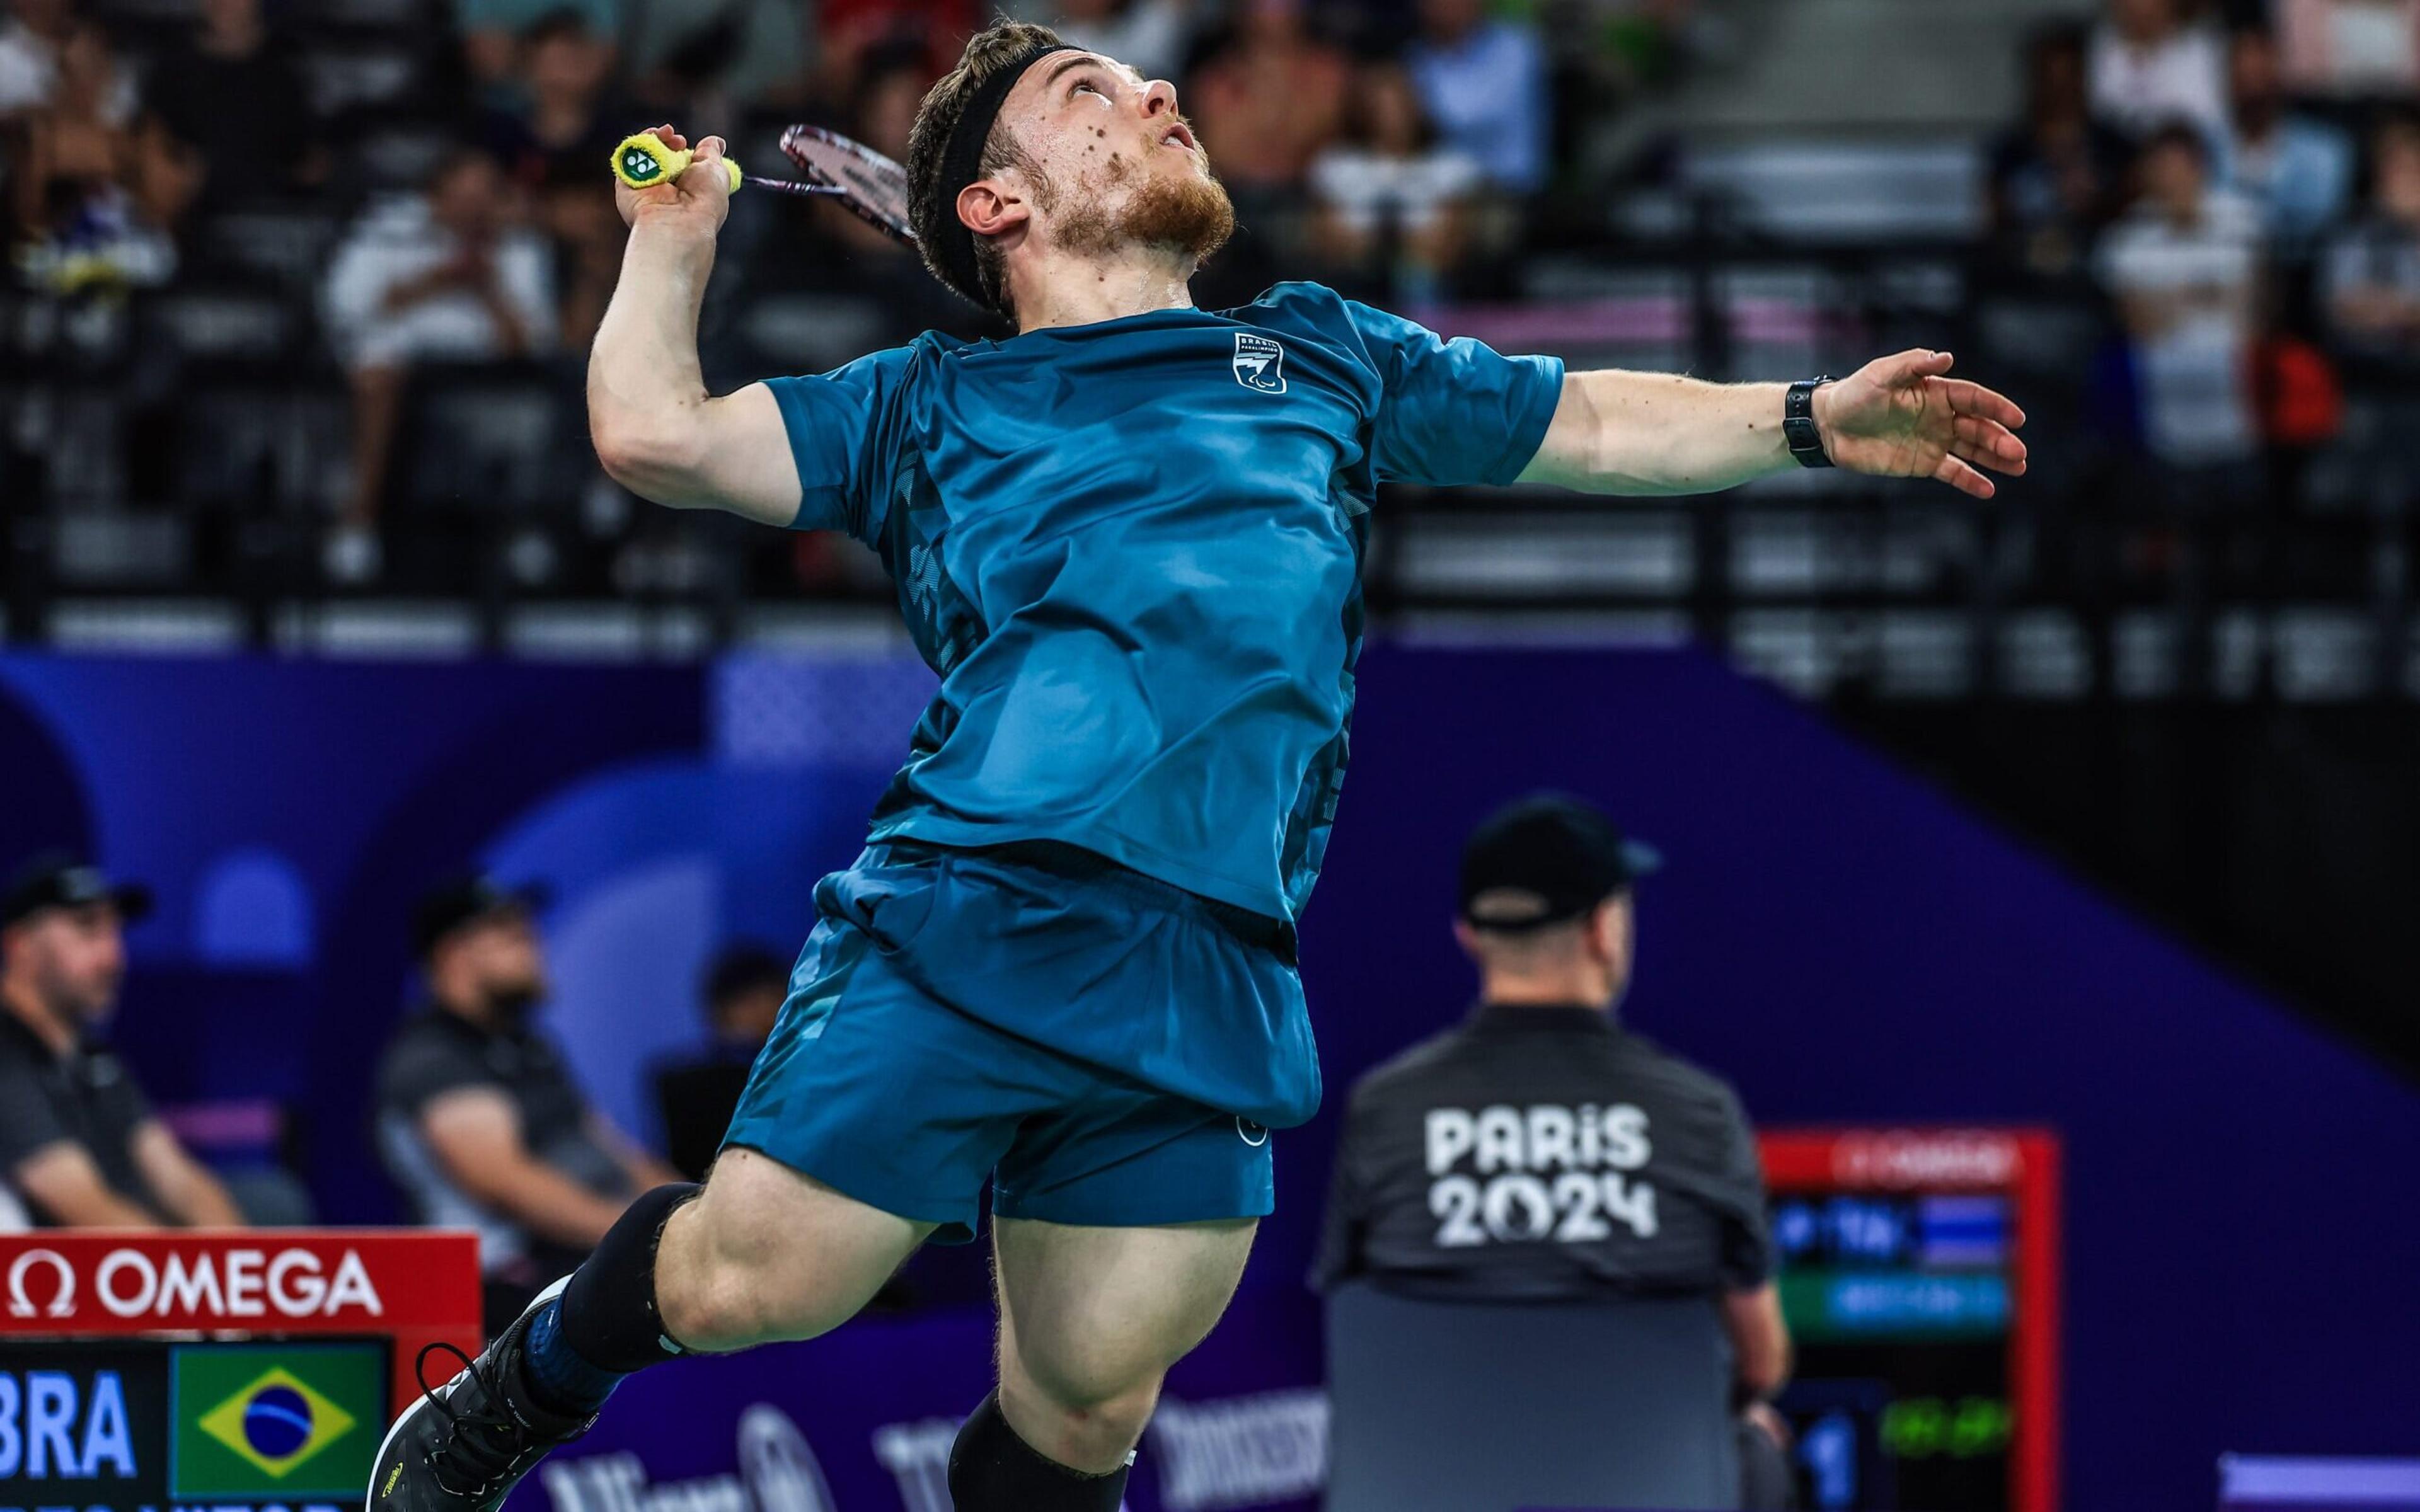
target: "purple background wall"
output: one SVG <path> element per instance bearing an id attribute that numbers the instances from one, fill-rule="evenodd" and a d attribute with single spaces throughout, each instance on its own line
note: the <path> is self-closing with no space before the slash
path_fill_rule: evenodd
<path id="1" fill-rule="evenodd" d="M 2221 1450 L 2413 1453 L 2420 1438 L 2408 1362 L 2420 1355 L 2420 1211 L 2405 1164 L 2420 1144 L 2420 1096 L 2122 915 L 1781 699 L 1693 653 L 1416 652 L 1375 647 L 1364 665 L 1354 766 L 1326 876 L 1306 919 L 1306 964 L 1331 1088 L 1459 1012 L 1470 986 L 1445 930 L 1457 840 L 1488 807 L 1529 786 L 1559 785 L 1601 800 L 1671 862 L 1641 897 L 1642 969 L 1626 1011 L 1634 1025 L 1733 1078 L 1761 1122 L 2022 1121 L 2055 1125 L 2069 1140 L 2067 1458 L 2072 1507 L 2210 1505 Z M 396 1211 L 364 1141 L 368 1068 L 409 988 L 402 920 L 411 894 L 441 869 L 473 854 L 558 883 L 556 1025 L 605 1105 L 644 1128 L 641 1062 L 684 1033 L 690 973 L 726 930 L 796 944 L 814 876 L 845 861 L 929 680 L 883 658 L 630 670 L 489 664 L 423 667 L 0 657 L 0 857 L 45 841 L 81 843 L 163 888 L 162 915 L 140 928 L 121 1040 L 161 1100 L 268 1096 L 302 1118 L 313 1185 L 331 1218 L 373 1222 Z M 1333 1134 L 1329 1115 L 1280 1143 L 1280 1199 L 1205 1389 L 1312 1380 L 1316 1365 L 1299 1294 Z M 961 1354 L 878 1349 L 867 1339 L 788 1350 L 732 1380 L 799 1381 L 845 1362 L 861 1404 L 888 1393 L 862 1374 L 894 1367 L 945 1404 L 981 1390 L 933 1371 Z M 800 1399 L 843 1506 L 888 1504 L 843 1489 L 867 1443 L 837 1455 Z M 971 1271 L 944 1261 L 927 1289 L 969 1290 Z M 981 1336 L 972 1314 L 919 1325 Z"/>

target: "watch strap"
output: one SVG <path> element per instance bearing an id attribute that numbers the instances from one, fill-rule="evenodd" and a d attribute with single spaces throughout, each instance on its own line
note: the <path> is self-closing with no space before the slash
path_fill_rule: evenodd
<path id="1" fill-rule="evenodd" d="M 1785 396 L 1784 433 L 1788 450 L 1803 468 L 1829 468 L 1835 466 L 1823 446 L 1819 427 L 1812 414 L 1812 398 L 1818 387 L 1835 380 L 1828 375 L 1791 383 Z"/>

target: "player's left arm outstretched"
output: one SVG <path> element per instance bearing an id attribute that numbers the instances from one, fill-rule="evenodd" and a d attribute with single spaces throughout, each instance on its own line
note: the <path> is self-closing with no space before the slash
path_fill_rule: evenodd
<path id="1" fill-rule="evenodd" d="M 1568 374 L 1544 440 L 1519 478 L 1592 492 L 1651 496 L 1721 490 L 1794 466 L 1783 431 L 1785 384 L 1719 385 L 1674 375 L 1607 370 Z M 1950 353 L 1917 349 L 1882 358 L 1814 392 L 1811 411 L 1829 459 L 1840 469 L 1877 476 L 1931 478 L 1979 499 L 1996 492 L 1989 472 L 2022 475 L 2027 449 L 2014 433 L 2025 417 L 2010 400 L 1975 383 L 1948 378 Z"/>

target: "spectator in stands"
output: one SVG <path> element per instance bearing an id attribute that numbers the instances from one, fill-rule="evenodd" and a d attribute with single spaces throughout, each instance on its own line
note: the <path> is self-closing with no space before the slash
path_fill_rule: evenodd
<path id="1" fill-rule="evenodd" d="M 2307 250 L 2316 238 L 2340 219 L 2350 196 L 2353 164 L 2352 147 L 2341 131 L 2324 121 L 2288 110 L 2279 75 L 2277 44 L 2264 29 L 2243 29 L 2232 35 L 2229 51 L 2229 82 L 2233 130 L 2227 177 L 2233 187 L 2262 211 L 2270 236 L 2289 250 Z"/>
<path id="2" fill-rule="evenodd" d="M 519 71 L 524 34 L 557 11 L 568 9 L 579 14 L 588 34 L 613 44 L 621 37 L 622 10 L 620 0 L 458 0 L 453 9 L 462 36 L 464 61 L 484 105 L 510 105 L 520 92 Z"/>
<path id="3" fill-rule="evenodd" d="M 64 293 L 101 285 L 150 285 L 165 282 L 175 268 L 174 250 L 166 235 L 191 199 L 194 185 L 157 124 L 119 110 L 124 76 L 103 33 L 95 25 L 73 26 L 60 48 L 49 100 L 23 116 L 23 152 L 13 172 L 18 225 L 32 248 L 27 266 L 37 283 Z"/>
<path id="4" fill-rule="evenodd" d="M 0 23 L 0 125 L 49 102 L 56 86 L 62 53 L 77 27 L 71 0 L 9 0 L 8 20 Z M 104 112 L 112 123 L 123 125 L 133 119 L 138 99 L 132 75 L 120 73 L 112 83 Z"/>
<path id="5" fill-rule="evenodd" d="M 931 277 L 916 254 L 838 204 L 828 200 L 815 207 L 814 223 L 822 249 L 816 254 L 825 271 L 818 281 L 830 291 L 861 296 L 885 340 L 906 340 L 929 328 L 973 333 L 985 318 Z M 848 100 L 845 129 L 859 140 L 897 161 L 905 161 L 909 131 L 924 93 L 935 79 L 928 48 L 923 41 L 893 41 L 867 49 Z M 845 543 L 827 534 L 822 540 L 801 536 L 784 548 L 799 577 L 813 587 L 826 588 L 863 564 Z"/>
<path id="6" fill-rule="evenodd" d="M 972 0 L 820 0 L 813 8 L 820 47 L 820 69 L 829 98 L 845 99 L 870 53 L 913 44 L 923 50 L 924 65 L 936 78 L 954 64 L 962 39 L 972 33 L 990 10 Z"/>
<path id="7" fill-rule="evenodd" d="M 923 96 L 937 75 L 931 70 L 925 47 L 918 43 L 892 43 L 868 50 L 849 98 L 847 118 L 855 138 L 895 161 L 905 162 L 909 131 Z M 823 230 L 845 249 L 852 262 L 871 264 L 877 281 L 888 283 L 891 273 L 911 266 L 921 271 L 922 262 L 915 253 L 840 205 L 828 202 L 820 207 Z"/>
<path id="8" fill-rule="evenodd" d="M 2086 35 L 2081 29 L 2061 23 L 2035 35 L 2027 50 L 2025 121 L 1997 140 L 1991 153 L 1990 204 L 1995 239 L 2009 261 L 2043 277 L 2055 278 L 2081 270 L 2094 238 L 2119 208 L 2132 153 L 2126 138 L 2090 115 L 2086 84 Z"/>
<path id="9" fill-rule="evenodd" d="M 1184 67 L 1189 33 L 1187 0 L 1057 0 L 1041 14 L 1031 18 L 1053 28 L 1063 40 L 1127 63 L 1147 78 L 1176 78 Z"/>
<path id="10" fill-rule="evenodd" d="M 608 98 L 615 51 L 579 9 L 564 6 L 538 18 L 522 36 L 519 96 L 512 106 L 487 112 L 484 142 L 535 207 L 536 224 L 551 244 L 559 301 L 556 324 L 561 347 L 583 351 L 600 320 L 616 277 L 626 229 L 613 208 L 611 184 L 598 170 L 633 118 Z"/>
<path id="11" fill-rule="evenodd" d="M 182 148 L 204 202 L 213 207 L 318 183 L 325 177 L 329 159 L 318 139 L 303 77 L 291 47 L 264 23 L 261 0 L 203 0 L 196 31 L 154 68 L 149 76 L 150 105 L 173 140 Z"/>
<path id="12" fill-rule="evenodd" d="M 1543 188 L 1546 177 L 1548 132 L 1552 103 L 1544 48 L 1535 27 L 1527 22 L 1487 18 L 1484 0 L 1419 0 L 1419 31 L 1404 57 L 1428 117 L 1437 123 L 1446 143 L 1475 161 L 1495 189 L 1524 196 Z"/>
<path id="13" fill-rule="evenodd" d="M 411 364 L 425 360 L 486 361 L 541 354 L 555 345 L 558 313 L 550 253 L 541 237 L 511 221 L 510 187 L 492 158 L 482 151 L 462 149 L 437 164 L 423 193 L 372 205 L 334 256 L 325 292 L 327 326 L 351 379 L 353 409 L 352 486 L 338 527 L 330 539 L 324 566 L 336 581 L 359 582 L 378 575 L 381 556 L 376 532 L 392 447 Z"/>
<path id="14" fill-rule="evenodd" d="M 426 1004 L 403 1024 L 381 1057 L 376 1079 L 377 1134 L 390 1169 L 414 1200 L 423 1223 L 477 1230 L 490 1333 L 519 1314 L 538 1290 L 569 1271 L 620 1214 L 631 1196 L 678 1178 L 666 1165 L 642 1152 L 590 1106 L 553 1044 L 531 1021 L 549 986 L 534 916 L 546 901 L 542 889 L 505 887 L 473 875 L 442 884 L 425 896 L 416 912 L 413 936 L 424 973 Z"/>
<path id="15" fill-rule="evenodd" d="M 2195 126 L 2179 121 L 2152 134 L 2137 163 L 2142 198 L 2105 238 L 2101 258 L 2102 277 L 2116 300 L 2132 345 L 2147 440 L 2153 455 L 2185 472 L 2184 488 L 2234 498 L 2257 475 L 2240 465 L 2257 451 L 2257 437 L 2247 391 L 2247 373 L 2257 333 L 2262 274 L 2259 218 L 2248 202 L 2211 184 L 2208 141 Z"/>
<path id="16" fill-rule="evenodd" d="M 2369 193 L 2360 219 L 2331 239 L 2320 261 L 2321 303 L 2332 342 L 2347 355 L 2399 375 L 2420 374 L 2420 117 L 2407 110 L 2386 115 L 2371 131 Z"/>
<path id="17" fill-rule="evenodd" d="M 1590 806 L 1543 794 L 1502 809 L 1472 834 L 1462 861 L 1456 937 L 1481 972 L 1480 1002 L 1464 1025 L 1414 1047 L 1363 1077 L 1350 1092 L 1316 1272 L 1323 1288 L 1357 1277 L 1400 1294 L 1443 1301 L 1586 1304 L 1642 1295 L 1702 1295 L 1714 1302 L 1733 1346 L 1739 1402 L 1763 1403 L 1787 1379 L 1791 1350 L 1778 1300 L 1756 1141 L 1737 1097 L 1728 1085 L 1622 1027 L 1616 1013 L 1635 965 L 1634 885 L 1659 862 Z M 1788 1475 L 1774 1418 L 1761 1413 L 1740 1435 L 1755 1505 L 1786 1504 Z M 1551 1213 L 1489 1194 L 1490 1178 L 1527 1178 L 1556 1208 Z M 1577 1177 L 1588 1196 L 1554 1196 Z"/>
<path id="18" fill-rule="evenodd" d="M 514 100 L 485 114 L 484 144 L 516 183 L 533 192 L 551 182 L 575 177 L 594 187 L 599 178 L 598 167 L 625 133 L 608 107 L 607 94 L 614 61 L 614 49 L 580 9 L 563 5 L 541 15 L 521 34 Z"/>
<path id="19" fill-rule="evenodd" d="M 0 1187 L 14 1194 L 37 1223 L 61 1227 L 231 1227 L 243 1221 L 225 1190 L 157 1118 L 121 1061 L 89 1038 L 113 1013 L 126 969 L 123 926 L 148 913 L 151 894 L 141 886 L 111 883 L 99 869 L 66 856 L 37 856 L 17 872 L 0 901 Z"/>
<path id="20" fill-rule="evenodd" d="M 2420 0 L 2273 0 L 2273 7 L 2282 51 L 2280 69 L 2288 89 L 2297 94 L 2348 98 L 2408 96 L 2420 88 Z"/>
<path id="21" fill-rule="evenodd" d="M 624 65 L 634 100 L 644 98 L 648 106 L 639 113 L 645 123 L 679 120 L 688 133 L 734 134 L 741 125 L 741 111 L 754 105 L 795 107 L 802 103 L 812 47 L 814 8 L 791 0 L 685 0 L 679 5 L 650 5 L 636 9 L 623 39 Z"/>
<path id="22" fill-rule="evenodd" d="M 709 1037 L 704 1049 L 690 1058 L 658 1068 L 653 1078 L 669 1161 L 689 1180 L 703 1180 L 735 1113 L 752 1060 L 769 1037 L 788 991 L 789 964 L 759 944 L 742 943 L 726 948 L 710 964 L 701 987 Z"/>
<path id="23" fill-rule="evenodd" d="M 1187 96 L 1194 103 L 1202 143 L 1220 177 L 1243 207 L 1301 190 L 1311 160 L 1339 130 L 1351 68 L 1343 54 L 1311 31 L 1302 0 L 1244 0 L 1233 36 L 1202 68 Z"/>
<path id="24" fill-rule="evenodd" d="M 2109 0 L 2108 12 L 2093 35 L 2089 61 L 2090 98 L 2094 113 L 2139 140 L 2170 122 L 2184 120 L 2202 131 L 2211 147 L 2223 143 L 2228 134 L 2225 43 L 2215 27 L 2188 22 L 2180 0 Z"/>
<path id="25" fill-rule="evenodd" d="M 1356 285 L 1374 298 L 1430 304 L 1445 297 L 1466 243 L 1471 196 L 1482 182 L 1478 165 L 1467 155 L 1440 144 L 1405 71 L 1391 62 L 1365 64 L 1357 73 L 1342 138 L 1317 156 L 1311 169 L 1316 246 L 1346 285 Z"/>

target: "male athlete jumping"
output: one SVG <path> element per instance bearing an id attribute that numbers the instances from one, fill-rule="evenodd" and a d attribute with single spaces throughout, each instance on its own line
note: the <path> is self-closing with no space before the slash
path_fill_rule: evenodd
<path id="1" fill-rule="evenodd" d="M 1165 1374 L 1218 1319 L 1274 1195 L 1268 1132 L 1310 1118 L 1320 1083 L 1295 960 L 1295 924 L 1318 872 L 1346 764 L 1364 536 L 1375 485 L 1543 482 L 1619 494 L 1714 490 L 1801 462 L 1937 480 L 1988 498 L 1987 470 L 2022 472 L 2021 412 L 1924 350 L 1880 360 L 1836 384 L 1727 386 L 1502 356 L 1298 283 L 1225 313 L 1192 308 L 1187 280 L 1234 222 L 1169 86 L 1027 24 L 987 28 L 923 102 L 907 163 L 923 255 L 942 281 L 1015 321 L 1015 337 L 965 344 L 930 334 L 829 373 L 707 394 L 695 350 L 696 316 L 728 201 L 721 143 L 709 137 L 677 181 L 619 195 L 632 233 L 589 369 L 592 435 L 612 474 L 660 503 L 723 508 L 772 525 L 845 531 L 881 552 L 918 645 L 943 680 L 854 866 L 820 883 L 816 924 L 709 1181 L 642 1196 L 575 1274 L 396 1423 L 375 1463 L 369 1512 L 484 1512 L 551 1447 L 582 1432 L 621 1376 L 672 1356 L 815 1336 L 851 1317 L 921 1242 L 971 1239 L 983 1181 L 993 1180 L 1001 1379 L 958 1434 L 948 1474 L 956 1506 L 980 1512 L 1109 1512 Z"/>

